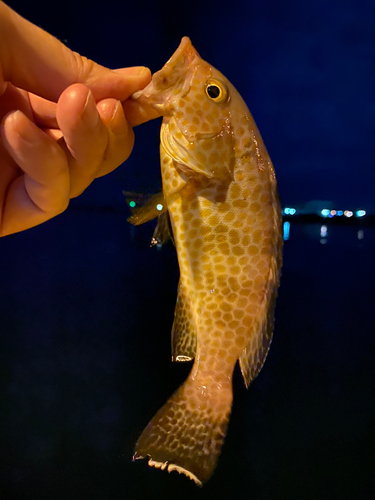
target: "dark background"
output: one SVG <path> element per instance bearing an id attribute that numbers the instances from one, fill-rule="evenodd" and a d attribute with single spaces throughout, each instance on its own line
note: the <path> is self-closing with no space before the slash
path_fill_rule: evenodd
<path id="1" fill-rule="evenodd" d="M 292 224 L 290 240 L 285 243 L 283 275 L 276 313 L 275 336 L 266 366 L 247 392 L 236 372 L 235 400 L 230 429 L 216 473 L 204 489 L 198 489 L 185 478 L 130 463 L 134 443 L 148 421 L 186 376 L 188 368 L 170 363 L 170 333 L 179 272 L 172 244 L 160 250 L 147 248 L 153 224 L 133 229 L 125 223 L 128 214 L 121 189 L 155 192 L 160 185 L 158 158 L 158 120 L 136 129 L 136 147 L 130 159 L 114 173 L 93 183 L 61 216 L 41 226 L 0 240 L 0 394 L 0 500 L 48 498 L 70 500 L 165 499 L 175 494 L 182 498 L 312 499 L 365 499 L 373 497 L 375 460 L 374 269 L 375 229 L 353 225 L 328 227 L 327 245 L 320 242 L 320 226 Z M 256 119 L 275 166 L 283 205 L 301 204 L 312 199 L 332 200 L 338 208 L 375 210 L 373 194 L 374 179 L 373 164 L 375 5 L 371 0 L 327 1 L 260 1 L 171 3 L 162 1 L 128 2 L 25 2 L 8 2 L 15 10 L 64 41 L 69 47 L 107 66 L 147 65 L 155 72 L 169 59 L 183 35 L 189 35 L 201 55 L 224 73 L 241 92 Z M 364 229 L 364 239 L 358 240 L 358 229 Z"/>

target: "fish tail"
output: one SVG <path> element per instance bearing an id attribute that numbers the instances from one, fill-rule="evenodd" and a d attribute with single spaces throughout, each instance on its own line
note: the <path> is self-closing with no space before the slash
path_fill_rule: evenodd
<path id="1" fill-rule="evenodd" d="M 148 465 L 170 471 L 174 470 L 185 475 L 200 485 L 209 479 L 216 466 L 225 437 L 230 415 L 233 395 L 231 383 L 206 385 L 201 385 L 195 380 L 189 377 L 185 383 L 177 390 L 167 402 L 156 414 L 144 430 L 137 443 L 133 460 L 149 457 Z"/>

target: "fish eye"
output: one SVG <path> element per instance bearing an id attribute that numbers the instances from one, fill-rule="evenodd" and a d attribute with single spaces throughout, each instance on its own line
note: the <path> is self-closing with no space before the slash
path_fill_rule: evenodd
<path id="1" fill-rule="evenodd" d="M 205 88 L 205 92 L 208 97 L 212 100 L 217 103 L 221 103 L 227 101 L 228 96 L 228 92 L 226 87 L 223 83 L 218 81 L 219 80 L 211 79 L 206 82 Z"/>

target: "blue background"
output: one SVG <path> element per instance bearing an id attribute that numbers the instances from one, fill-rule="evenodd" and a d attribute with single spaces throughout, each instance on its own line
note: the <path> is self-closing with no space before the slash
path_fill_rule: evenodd
<path id="1" fill-rule="evenodd" d="M 182 35 L 188 35 L 203 58 L 222 71 L 240 91 L 254 116 L 276 168 L 282 203 L 291 205 L 315 199 L 332 200 L 338 208 L 375 210 L 373 191 L 375 183 L 374 155 L 375 87 L 375 3 L 371 0 L 313 0 L 309 2 L 294 0 L 241 0 L 234 2 L 208 2 L 192 0 L 188 2 L 152 1 L 135 2 L 107 0 L 97 5 L 91 2 L 67 0 L 58 4 L 44 1 L 30 2 L 14 0 L 10 4 L 23 15 L 67 43 L 69 47 L 104 65 L 113 68 L 134 65 L 145 65 L 157 72 L 178 46 Z M 133 186 L 131 176 L 159 179 L 156 142 L 159 123 L 139 128 L 136 135 L 137 143 L 135 154 L 120 171 L 89 189 L 81 199 L 81 203 L 101 203 L 119 206 L 122 201 L 120 197 L 115 198 L 113 182 L 120 175 L 124 177 L 124 184 Z"/>
<path id="2" fill-rule="evenodd" d="M 160 250 L 147 248 L 154 224 L 133 228 L 125 223 L 128 213 L 121 190 L 156 192 L 160 184 L 158 149 L 159 120 L 136 129 L 136 146 L 130 159 L 112 174 L 96 181 L 60 216 L 36 228 L 0 240 L 0 399 L 0 499 L 23 499 L 89 500 L 188 498 L 335 500 L 370 499 L 374 490 L 375 413 L 374 267 L 375 232 L 359 223 L 352 226 L 328 226 L 327 245 L 320 242 L 320 226 L 292 224 L 290 240 L 285 244 L 283 274 L 277 308 L 274 340 L 264 370 L 246 392 L 236 370 L 234 386 L 235 400 L 229 434 L 215 475 L 202 491 L 177 474 L 166 474 L 130 462 L 134 443 L 148 421 L 186 376 L 189 367 L 170 364 L 170 336 L 179 270 L 172 244 Z M 172 54 L 184 34 L 190 36 L 199 53 L 230 78 L 250 107 L 275 165 L 282 203 L 292 205 L 315 199 L 331 200 L 340 208 L 363 208 L 375 212 L 373 163 L 375 4 L 369 0 L 299 2 L 295 0 L 175 3 L 107 1 L 97 5 L 90 1 L 32 2 L 9 1 L 18 12 L 64 41 L 69 47 L 111 68 L 144 64 L 156 72 Z M 358 240 L 358 229 L 364 230 L 364 240 Z"/>

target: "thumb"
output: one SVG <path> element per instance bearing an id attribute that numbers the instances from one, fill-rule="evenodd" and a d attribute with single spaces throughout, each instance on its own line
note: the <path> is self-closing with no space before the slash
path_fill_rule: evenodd
<path id="1" fill-rule="evenodd" d="M 52 101 L 56 102 L 64 89 L 75 83 L 82 83 L 88 86 L 92 92 L 96 101 L 112 97 L 122 101 L 128 98 L 131 94 L 147 85 L 151 78 L 150 71 L 143 67 L 127 68 L 118 72 L 112 71 L 72 51 L 50 34 L 26 20 L 0 1 L 0 96 L 3 90 L 5 82 L 9 81 L 14 85 Z"/>

